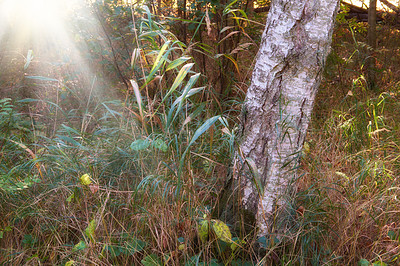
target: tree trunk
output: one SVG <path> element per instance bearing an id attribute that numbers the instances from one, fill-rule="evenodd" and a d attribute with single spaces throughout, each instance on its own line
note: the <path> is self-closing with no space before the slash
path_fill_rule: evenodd
<path id="1" fill-rule="evenodd" d="M 369 4 L 368 15 L 368 41 L 369 49 L 367 52 L 368 57 L 366 61 L 367 73 L 367 81 L 369 89 L 375 89 L 376 86 L 375 63 L 374 53 L 376 49 L 376 27 L 377 9 L 376 11 L 377 0 L 370 0 Z"/>
<path id="2" fill-rule="evenodd" d="M 301 151 L 309 122 L 314 100 L 321 78 L 325 61 L 330 49 L 331 39 L 337 13 L 339 8 L 339 0 L 274 0 L 271 5 L 253 73 L 251 84 L 248 90 L 242 113 L 239 149 L 234 159 L 232 176 L 227 183 L 214 214 L 238 229 L 245 223 L 245 229 L 254 228 L 254 224 L 259 228 L 258 235 L 265 235 L 274 227 L 273 220 L 276 209 L 283 204 L 283 196 L 290 181 L 295 177 L 298 158 Z"/>

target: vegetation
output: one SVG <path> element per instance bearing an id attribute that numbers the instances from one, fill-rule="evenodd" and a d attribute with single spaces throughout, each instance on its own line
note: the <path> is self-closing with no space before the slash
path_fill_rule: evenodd
<path id="1" fill-rule="evenodd" d="M 400 123 L 398 53 L 399 30 L 387 21 L 378 22 L 378 47 L 374 53 L 376 64 L 376 90 L 370 90 L 365 79 L 367 54 L 366 23 L 346 18 L 346 9 L 339 15 L 331 54 L 328 60 L 301 161 L 300 178 L 292 181 L 297 193 L 286 201 L 289 207 L 284 223 L 276 225 L 285 229 L 282 238 L 258 238 L 233 229 L 211 214 L 229 173 L 236 146 L 240 109 L 249 80 L 252 61 L 257 51 L 265 14 L 252 12 L 249 1 L 178 1 L 176 6 L 170 1 L 147 1 L 139 6 L 131 6 L 118 1 L 104 0 L 76 8 L 68 35 L 73 37 L 74 47 L 84 55 L 79 64 L 90 65 L 90 69 L 77 66 L 77 56 L 61 60 L 57 51 L 43 50 L 38 46 L 14 48 L 11 42 L 1 39 L 0 71 L 0 264 L 9 265 L 39 264 L 160 265 L 337 265 L 397 265 L 400 254 L 400 217 L 398 193 L 400 182 Z M 269 1 L 257 1 L 259 5 L 267 5 Z M 87 11 L 94 16 L 79 16 Z"/>

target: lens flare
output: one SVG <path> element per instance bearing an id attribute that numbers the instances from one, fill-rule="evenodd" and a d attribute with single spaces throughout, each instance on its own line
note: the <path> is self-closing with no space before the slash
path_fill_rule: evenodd
<path id="1" fill-rule="evenodd" d="M 10 62 L 23 59 L 33 64 L 25 64 L 25 75 L 30 76 L 45 76 L 61 80 L 61 79 L 76 80 L 76 78 L 93 80 L 94 76 L 88 63 L 87 56 L 89 49 L 88 49 L 86 40 L 90 38 L 99 39 L 98 22 L 92 15 L 90 8 L 90 1 L 84 0 L 0 0 L 0 45 L 7 56 L 3 58 L 3 65 L 11 64 Z M 85 87 L 87 84 L 79 84 L 80 87 Z M 30 56 L 28 61 L 27 54 Z"/>

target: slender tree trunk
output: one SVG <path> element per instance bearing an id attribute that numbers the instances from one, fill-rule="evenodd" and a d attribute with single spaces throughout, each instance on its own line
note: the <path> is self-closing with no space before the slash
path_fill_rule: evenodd
<path id="1" fill-rule="evenodd" d="M 366 61 L 367 73 L 367 80 L 369 89 L 375 89 L 376 85 L 375 59 L 374 55 L 376 48 L 376 27 L 377 9 L 376 11 L 377 0 L 370 0 L 369 4 L 368 15 L 368 44 L 370 48 L 368 51 L 368 57 Z"/>
<path id="2" fill-rule="evenodd" d="M 259 235 L 265 235 L 274 227 L 273 220 L 275 211 L 283 202 L 283 196 L 290 181 L 296 177 L 296 171 L 298 156 L 301 151 L 309 122 L 315 96 L 320 82 L 325 61 L 330 49 L 331 39 L 340 0 L 273 0 L 270 9 L 253 73 L 251 85 L 248 90 L 242 113 L 240 140 L 239 148 L 233 163 L 233 173 L 220 197 L 219 206 L 214 210 L 219 213 L 213 213 L 238 229 L 245 224 L 245 229 L 253 228 L 257 225 Z"/>

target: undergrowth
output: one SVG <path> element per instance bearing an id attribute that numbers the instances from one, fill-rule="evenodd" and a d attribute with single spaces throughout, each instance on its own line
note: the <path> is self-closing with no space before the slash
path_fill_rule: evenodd
<path id="1" fill-rule="evenodd" d="M 99 98 L 91 88 L 85 98 L 66 79 L 27 75 L 23 77 L 49 87 L 49 82 L 57 87 L 51 94 L 31 99 L 15 99 L 3 98 L 0 102 L 0 144 L 1 152 L 0 187 L 0 265 L 38 264 L 157 265 L 341 265 L 398 264 L 400 233 L 398 199 L 400 165 L 399 84 L 393 82 L 380 93 L 367 91 L 361 70 L 345 74 L 346 67 L 362 68 L 362 64 L 355 59 L 344 60 L 337 46 L 332 55 L 320 96 L 333 95 L 337 97 L 319 102 L 315 110 L 312 124 L 302 156 L 299 178 L 292 185 L 297 188 L 295 197 L 288 199 L 284 235 L 281 239 L 239 237 L 224 223 L 211 217 L 210 213 L 229 171 L 230 162 L 235 152 L 238 108 L 243 97 L 241 90 L 246 86 L 237 81 L 237 91 L 221 87 L 221 94 L 228 90 L 229 101 L 217 99 L 213 86 L 206 81 L 213 75 L 199 72 L 198 57 L 192 56 L 191 49 L 198 46 L 203 56 L 228 59 L 238 70 L 236 58 L 212 53 L 199 43 L 186 45 L 153 16 L 147 7 L 134 10 L 121 8 L 124 20 L 128 21 L 123 30 L 134 45 L 131 57 L 124 54 L 123 61 L 131 60 L 129 67 L 120 72 L 121 76 L 131 75 L 119 100 Z M 246 15 L 227 6 L 224 15 L 240 13 Z M 190 24 L 196 34 L 202 22 Z M 389 68 L 384 77 L 394 80 Z M 361 54 L 355 41 L 353 54 Z M 337 79 L 335 67 L 341 70 Z M 112 68 L 111 62 L 102 67 Z"/>

